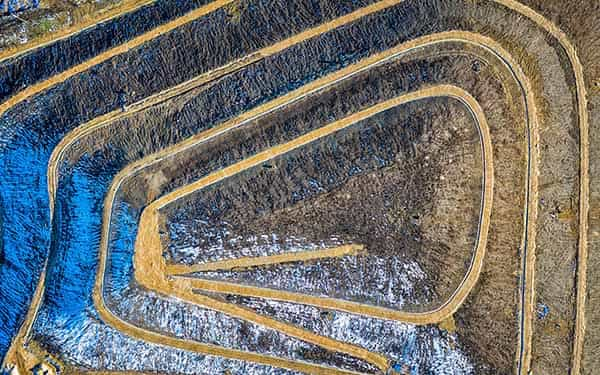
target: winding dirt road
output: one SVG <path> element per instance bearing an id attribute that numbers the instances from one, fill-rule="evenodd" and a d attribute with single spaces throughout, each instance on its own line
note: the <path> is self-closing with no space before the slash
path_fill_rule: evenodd
<path id="1" fill-rule="evenodd" d="M 469 32 L 447 32 L 416 39 L 384 52 L 367 58 L 360 62 L 308 84 L 301 88 L 243 114 L 239 117 L 181 143 L 132 164 L 119 173 L 115 178 L 104 203 L 104 227 L 102 232 L 101 249 L 101 261 L 94 296 L 96 306 L 103 319 L 120 327 L 129 325 L 112 314 L 104 304 L 102 294 L 106 262 L 109 228 L 112 212 L 112 207 L 117 191 L 124 180 L 150 165 L 177 154 L 259 117 L 357 74 L 390 59 L 426 45 L 450 41 L 459 41 L 479 45 L 496 54 L 500 51 L 504 61 L 511 61 L 510 56 L 498 45 L 490 39 Z M 155 211 L 154 207 L 172 196 L 167 195 L 145 210 L 139 225 L 140 235 L 136 244 L 136 260 L 148 259 L 150 264 L 136 261 L 136 277 L 140 283 L 152 289 L 173 294 L 183 299 L 279 330 L 292 336 L 352 355 L 373 363 L 383 370 L 387 370 L 387 361 L 381 358 L 373 360 L 368 353 L 357 353 L 354 348 L 342 347 L 337 344 L 324 342 L 320 339 L 309 334 L 298 332 L 295 327 L 277 322 L 224 303 L 194 293 L 181 295 L 177 293 L 198 288 L 197 281 L 193 283 L 181 280 L 169 281 L 176 284 L 163 284 L 166 274 L 166 269 L 162 269 L 163 261 L 149 253 L 157 235 L 158 215 L 147 213 Z M 351 303 L 338 301 L 326 301 L 334 304 L 337 309 L 394 319 L 419 324 L 424 324 L 442 321 L 458 309 L 476 282 L 482 265 L 491 209 L 491 198 L 482 201 L 482 213 L 480 240 L 469 271 L 460 286 L 449 301 L 435 311 L 421 314 L 406 314 L 390 310 L 384 310 L 362 305 L 358 308 Z M 447 95 L 462 97 L 475 113 L 479 105 L 468 97 L 446 88 L 438 87 L 439 92 L 426 90 L 427 94 L 431 96 Z M 491 197 L 493 174 L 487 172 L 493 169 L 491 158 L 486 157 L 485 188 L 484 196 Z M 482 131 L 482 155 L 491 155 L 491 142 L 488 131 Z M 296 297 L 277 291 L 270 294 L 270 298 L 296 300 Z M 198 189 L 193 183 L 172 194 L 179 196 Z M 136 328 L 133 332 L 130 327 L 128 333 L 152 341 Z M 207 178 L 214 180 L 232 173 L 223 171 Z M 515 63 L 516 68 L 510 70 L 527 82 L 523 74 Z M 196 343 L 179 342 L 177 348 L 189 348 Z M 304 303 L 312 303 L 322 305 L 323 300 L 307 302 L 307 296 L 302 296 Z M 162 250 L 156 244 L 153 250 L 162 255 Z M 409 94 L 398 99 L 401 102 L 410 98 Z M 369 109 L 375 113 L 383 109 L 376 107 Z M 198 185 L 207 184 L 205 180 L 197 183 Z M 535 124 L 535 119 L 532 114 L 530 121 Z M 355 114 L 359 118 L 365 113 Z M 214 288 L 211 284 L 205 288 Z"/>
<path id="2" fill-rule="evenodd" d="M 534 294 L 535 230 L 537 203 L 537 152 L 538 136 L 535 115 L 535 103 L 532 92 L 526 77 L 508 53 L 492 40 L 477 34 L 455 31 L 421 38 L 403 45 L 406 50 L 431 43 L 455 40 L 476 44 L 491 51 L 507 64 L 523 88 L 528 106 L 529 135 L 527 206 L 524 214 L 526 221 L 523 249 L 519 354 L 517 372 L 524 375 L 528 372 L 530 360 Z M 564 49 L 571 63 L 575 77 L 580 133 L 580 178 L 579 239 L 577 283 L 577 312 L 573 356 L 572 374 L 579 374 L 585 322 L 583 311 L 585 304 L 587 244 L 587 217 L 589 201 L 589 149 L 587 101 L 583 70 L 575 49 L 566 36 L 555 25 L 524 5 L 512 0 L 493 0 L 497 3 L 517 12 L 533 21 L 555 38 Z M 111 57 L 122 53 L 192 20 L 208 13 L 230 2 L 216 1 L 208 5 L 96 57 L 67 71 L 31 87 L 0 105 L 0 114 L 22 101 L 57 84 Z M 240 68 L 267 56 L 264 52 L 273 54 L 290 46 L 368 14 L 367 7 L 353 13 L 354 18 L 323 25 L 319 32 L 316 27 L 312 34 L 290 38 L 230 65 L 201 76 L 197 81 L 193 81 L 154 96 L 133 109 L 144 108 L 154 102 L 177 95 L 201 84 Z M 114 193 L 112 187 L 105 203 L 103 237 L 97 283 L 94 293 L 95 303 L 104 319 L 123 331 L 148 340 L 180 347 L 182 343 L 175 339 L 123 324 L 106 309 L 102 300 L 102 288 L 106 245 L 105 230 L 108 226 Z M 64 151 L 73 141 L 122 115 L 113 113 L 78 129 L 64 139 L 49 164 L 49 190 L 51 206 L 54 202 L 58 163 Z M 187 347 L 215 354 L 264 363 L 275 361 L 282 367 L 298 369 L 295 363 L 278 358 L 255 357 L 252 353 L 219 352 L 218 348 L 208 348 L 196 343 L 189 343 Z M 469 273 L 453 297 L 445 312 L 455 311 L 477 280 L 477 264 L 476 254 Z M 126 173 L 133 173 L 169 155 L 172 149 L 168 149 L 124 170 L 115 180 L 114 188 L 120 185 L 119 178 L 125 178 Z M 32 306 L 32 314 L 24 326 L 28 326 L 35 315 L 42 293 L 44 283 L 42 279 Z M 359 354 L 383 368 L 383 360 L 369 353 L 357 352 L 356 348 L 344 347 L 355 354 Z M 392 0 L 379 2 L 369 8 L 371 13 L 401 2 Z M 149 266 L 142 262 L 136 265 L 158 272 L 164 278 L 165 273 L 159 263 Z M 140 243 L 151 245 L 145 251 L 152 252 L 152 232 L 138 238 Z M 242 123 L 258 116 L 258 111 L 249 111 L 236 120 Z M 205 133 L 202 137 L 214 137 L 226 130 L 222 126 Z M 174 284 L 159 284 L 159 288 L 173 288 L 173 285 L 186 286 L 187 281 L 175 279 Z M 198 136 L 177 146 L 181 151 L 198 141 Z M 284 95 L 275 107 L 288 104 L 290 95 Z M 295 94 L 308 95 L 313 85 L 308 85 Z M 146 210 L 141 220 L 153 220 L 155 216 Z M 138 279 L 149 282 L 135 268 Z M 196 296 L 185 295 L 195 302 L 201 303 Z M 340 79 L 332 75 L 330 83 Z M 255 320 L 259 317 L 247 316 Z M 21 342 L 25 335 L 16 341 Z M 264 322 L 268 327 L 271 322 Z"/>
<path id="3" fill-rule="evenodd" d="M 67 28 L 48 34 L 43 37 L 34 39 L 30 42 L 3 50 L 0 54 L 0 63 L 8 60 L 44 47 L 64 39 L 66 39 L 96 26 L 99 24 L 109 21 L 125 14 L 130 13 L 146 5 L 154 3 L 157 0 L 136 0 L 134 1 L 126 1 L 119 6 L 104 11 L 96 17 L 87 19 L 84 21 Z"/>
<path id="4" fill-rule="evenodd" d="M 442 85 L 416 91 L 381 103 L 308 133 L 289 142 L 271 148 L 211 174 L 193 183 L 176 190 L 155 201 L 144 210 L 140 220 L 134 260 L 137 280 L 143 285 L 166 295 L 176 295 L 185 300 L 192 301 L 190 294 L 182 295 L 182 290 L 191 291 L 197 289 L 220 293 L 227 293 L 299 303 L 383 319 L 388 319 L 414 324 L 431 324 L 440 322 L 454 313 L 461 305 L 477 282 L 483 264 L 492 207 L 493 187 L 493 160 L 491 139 L 485 115 L 476 100 L 465 91 L 455 86 Z M 168 268 L 164 260 L 162 245 L 159 235 L 159 210 L 177 200 L 202 189 L 271 160 L 357 123 L 384 111 L 410 102 L 433 97 L 451 97 L 457 99 L 470 109 L 478 127 L 482 148 L 483 163 L 482 204 L 475 250 L 469 270 L 450 299 L 434 310 L 422 313 L 408 313 L 396 310 L 332 298 L 316 297 L 308 295 L 210 280 L 178 278 L 168 282 Z M 281 262 L 291 262 L 297 257 L 297 253 L 281 254 Z M 237 268 L 245 267 L 243 259 L 230 260 L 232 267 Z M 196 267 L 189 266 L 187 272 L 194 272 Z M 240 317 L 247 320 L 248 316 Z M 211 309 L 215 306 L 205 306 Z"/>

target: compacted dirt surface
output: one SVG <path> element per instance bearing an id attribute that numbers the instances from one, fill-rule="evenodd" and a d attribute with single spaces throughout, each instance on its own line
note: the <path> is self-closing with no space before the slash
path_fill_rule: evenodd
<path id="1" fill-rule="evenodd" d="M 0 16 L 0 344 L 1 372 L 16 374 L 36 373 L 295 374 L 554 374 L 589 375 L 597 373 L 600 344 L 600 279 L 595 267 L 600 263 L 600 26 L 597 21 L 600 7 L 595 1 L 523 0 L 324 0 L 109 1 L 42 1 L 39 8 Z"/>

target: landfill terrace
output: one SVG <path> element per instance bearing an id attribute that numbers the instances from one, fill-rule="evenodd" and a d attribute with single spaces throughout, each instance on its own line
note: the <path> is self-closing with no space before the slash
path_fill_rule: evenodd
<path id="1" fill-rule="evenodd" d="M 600 253 L 600 144 L 600 28 L 589 15 L 600 10 L 591 0 L 572 7 L 559 1 L 471 0 L 231 0 L 199 1 L 158 0 L 117 5 L 103 16 L 0 53 L 0 357 L 6 374 L 342 374 L 593 374 L 599 364 L 600 314 L 592 305 L 600 300 L 600 284 L 594 269 Z"/>

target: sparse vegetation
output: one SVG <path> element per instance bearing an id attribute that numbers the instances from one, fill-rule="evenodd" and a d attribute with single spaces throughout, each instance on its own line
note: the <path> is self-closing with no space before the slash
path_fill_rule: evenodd
<path id="1" fill-rule="evenodd" d="M 39 276 L 45 270 L 44 296 L 27 339 L 39 356 L 54 355 L 69 372 L 116 370 L 197 374 L 199 365 L 211 373 L 269 374 L 272 368 L 244 361 L 198 356 L 171 347 L 172 338 L 345 370 L 380 374 L 389 358 L 389 373 L 447 373 L 505 374 L 514 372 L 569 373 L 576 362 L 575 337 L 583 339 L 582 375 L 592 375 L 598 366 L 600 279 L 595 270 L 600 252 L 600 146 L 600 27 L 591 15 L 600 11 L 594 2 L 523 1 L 562 28 L 573 42 L 583 64 L 590 129 L 590 197 L 581 195 L 583 179 L 582 96 L 567 50 L 546 27 L 501 2 L 472 0 L 404 1 L 264 56 L 256 51 L 374 3 L 370 0 L 318 1 L 238 0 L 97 64 L 20 102 L 0 116 L 0 355 L 4 354 L 24 319 Z M 204 296 L 385 357 L 381 368 L 360 357 L 288 336 L 266 324 L 258 324 L 140 287 L 134 276 L 133 252 L 141 214 L 151 202 L 222 168 L 398 95 L 441 84 L 454 84 L 470 93 L 485 113 L 493 142 L 494 194 L 483 269 L 475 286 L 459 309 L 441 321 L 421 326 L 278 300 L 194 290 L 189 293 Z M 435 310 L 456 292 L 467 274 L 478 230 L 482 167 L 480 139 L 469 112 L 453 99 L 431 98 L 390 110 L 189 195 L 161 209 L 160 235 L 167 263 L 185 264 L 295 251 L 300 247 L 360 243 L 364 250 L 337 258 L 243 268 L 193 275 L 198 279 L 228 281 L 416 312 Z M 0 63 L 0 101 L 201 6 L 208 2 L 163 0 Z M 472 43 L 453 40 L 422 46 L 296 100 L 283 103 L 265 116 L 253 117 L 237 128 L 144 166 L 126 178 L 116 194 L 109 223 L 103 215 L 106 194 L 114 178 L 124 168 L 351 65 L 418 37 L 459 29 L 483 37 Z M 117 0 L 86 2 L 47 2 L 41 10 L 25 14 L 27 39 L 39 39 L 134 2 Z M 61 155 L 51 223 L 46 181 L 49 156 L 66 134 L 98 116 L 108 116 L 103 126 L 77 138 Z M 101 275 L 100 300 L 116 316 L 146 334 L 125 335 L 98 316 L 97 274 L 102 225 L 109 225 L 107 266 Z M 574 322 L 581 315 L 578 286 L 581 238 L 589 240 L 584 337 Z M 222 66 L 236 67 L 163 100 L 147 99 Z M 590 198 L 589 233 L 582 233 L 581 201 Z M 169 337 L 169 345 L 155 347 L 144 337 Z M 530 301 L 522 293 L 531 286 L 534 298 Z M 0 29 L 5 25 L 18 25 L 14 20 L 2 19 Z M 515 61 L 499 57 L 501 48 Z"/>

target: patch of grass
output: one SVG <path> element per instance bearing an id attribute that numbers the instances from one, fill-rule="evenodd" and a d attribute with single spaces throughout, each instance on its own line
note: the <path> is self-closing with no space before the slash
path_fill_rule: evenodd
<path id="1" fill-rule="evenodd" d="M 245 5 L 241 3 L 243 2 L 239 1 L 234 1 L 226 5 L 224 8 L 225 11 L 230 18 L 232 22 L 239 22 L 239 21 L 244 10 L 245 10 Z"/>
<path id="2" fill-rule="evenodd" d="M 55 31 L 62 26 L 60 21 L 55 18 L 46 18 L 41 20 L 37 23 L 32 25 L 31 30 L 31 34 L 32 38 L 37 38 L 45 35 L 51 32 Z"/>

